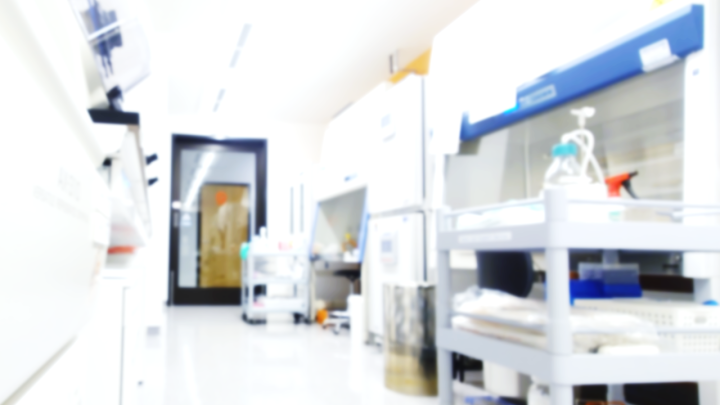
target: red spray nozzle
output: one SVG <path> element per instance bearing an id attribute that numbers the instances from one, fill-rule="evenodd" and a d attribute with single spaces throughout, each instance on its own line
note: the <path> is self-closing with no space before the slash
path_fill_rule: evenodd
<path id="1" fill-rule="evenodd" d="M 633 172 L 628 172 L 613 176 L 605 179 L 605 182 L 608 187 L 608 197 L 621 197 L 620 188 L 624 187 L 631 197 L 636 199 L 638 198 L 635 194 L 632 188 L 631 183 L 631 179 L 638 174 L 637 170 Z"/>

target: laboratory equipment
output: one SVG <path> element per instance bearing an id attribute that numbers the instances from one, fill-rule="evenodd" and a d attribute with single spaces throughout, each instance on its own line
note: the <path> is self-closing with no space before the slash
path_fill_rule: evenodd
<path id="1" fill-rule="evenodd" d="M 427 160 L 425 153 L 424 98 L 424 77 L 411 74 L 400 82 L 387 89 L 380 100 L 378 114 L 372 118 L 374 139 L 372 143 L 374 147 L 368 181 L 369 186 L 368 195 L 369 212 L 373 214 L 384 213 L 410 208 L 417 210 L 424 205 L 425 187 L 425 167 Z"/>
<path id="2" fill-rule="evenodd" d="M 378 116 L 374 117 L 376 139 L 374 143 L 376 147 L 373 169 L 368 184 L 368 206 L 372 217 L 369 224 L 367 261 L 368 276 L 365 282 L 367 289 L 368 330 L 371 340 L 381 341 L 386 323 L 383 319 L 383 291 L 386 284 L 421 282 L 430 279 L 427 252 L 430 242 L 427 236 L 427 224 L 432 215 L 428 198 L 428 191 L 431 168 L 426 148 L 427 134 L 425 130 L 424 98 L 425 78 L 412 74 L 388 89 L 383 96 Z"/>
<path id="3" fill-rule="evenodd" d="M 576 299 L 585 298 L 637 298 L 642 297 L 642 291 L 639 279 L 639 265 L 636 263 L 587 263 L 579 263 L 579 280 L 570 280 L 570 285 L 571 303 Z"/>
<path id="4" fill-rule="evenodd" d="M 581 175 L 580 167 L 577 161 L 577 147 L 573 144 L 557 144 L 553 146 L 552 153 L 553 161 L 545 175 L 545 188 L 564 186 L 570 186 L 574 184 L 585 184 L 589 179 Z"/>
<path id="5" fill-rule="evenodd" d="M 368 195 L 365 186 L 337 194 L 321 197 L 318 201 L 312 231 L 310 254 L 312 260 L 311 289 L 311 313 L 316 314 L 316 301 L 323 300 L 326 304 L 328 309 L 347 309 L 349 288 L 347 281 L 335 274 L 339 270 L 362 271 L 366 241 L 368 217 L 366 200 Z"/>
<path id="6" fill-rule="evenodd" d="M 598 184 L 602 184 L 604 177 L 594 154 L 595 138 L 592 132 L 585 128 L 587 119 L 595 115 L 595 109 L 591 107 L 584 107 L 580 109 L 571 110 L 571 114 L 577 117 L 579 128 L 561 136 L 561 144 L 556 144 L 553 148 L 553 162 L 546 172 L 544 188 L 559 187 L 575 187 L 592 184 L 592 179 L 587 173 L 589 164 L 591 164 Z M 578 165 L 577 159 L 577 146 L 583 151 L 582 164 Z"/>
<path id="7" fill-rule="evenodd" d="M 257 235 L 250 242 L 242 259 L 242 292 L 241 296 L 242 314 L 242 319 L 251 324 L 264 322 L 268 313 L 288 313 L 293 314 L 295 322 L 310 321 L 309 285 L 310 275 L 310 265 L 306 246 L 302 244 L 290 247 L 284 250 L 280 248 L 278 241 L 270 239 L 266 236 Z M 278 296 L 273 296 L 268 293 L 269 286 L 290 286 L 293 294 L 282 294 Z M 257 293 L 264 290 L 263 296 Z"/>
<path id="8" fill-rule="evenodd" d="M 128 2 L 120 0 L 72 0 L 70 3 L 86 40 L 92 51 L 93 60 L 99 73 L 103 88 L 111 109 L 122 110 L 123 95 L 147 77 L 150 73 L 150 49 L 142 26 L 136 14 Z"/>
<path id="9" fill-rule="evenodd" d="M 385 284 L 393 284 L 424 280 L 425 260 L 424 247 L 424 227 L 425 219 L 423 213 L 413 213 L 404 215 L 370 219 L 368 237 L 368 265 L 370 274 L 369 287 L 366 293 L 368 302 L 369 333 L 381 338 L 384 334 L 383 289 Z"/>
<path id="10" fill-rule="evenodd" d="M 456 230 L 449 220 L 460 213 L 493 209 L 498 206 L 489 206 L 444 213 L 438 220 L 442 225 L 438 236 L 439 264 L 437 332 L 440 398 L 447 403 L 450 381 L 451 351 L 499 364 L 541 379 L 550 385 L 551 404 L 572 404 L 572 385 L 688 381 L 708 381 L 720 378 L 720 374 L 714 364 L 720 360 L 720 352 L 706 353 L 662 353 L 650 343 L 656 327 L 647 321 L 615 322 L 606 323 L 590 318 L 582 323 L 582 329 L 573 329 L 572 322 L 557 322 L 556 319 L 573 319 L 569 299 L 569 251 L 581 249 L 644 251 L 679 251 L 720 252 L 716 241 L 720 232 L 719 226 L 696 226 L 679 223 L 641 223 L 625 222 L 583 223 L 568 221 L 567 216 L 569 205 L 585 203 L 582 199 L 568 199 L 565 188 L 546 190 L 543 201 L 548 216 L 542 224 L 463 230 Z M 536 341 L 540 317 L 525 318 L 499 312 L 491 305 L 479 305 L 484 313 L 464 314 L 472 308 L 460 308 L 454 311 L 448 307 L 450 285 L 449 250 L 464 249 L 487 251 L 544 251 L 547 262 L 547 310 L 548 324 L 540 329 L 547 334 L 547 344 Z M 655 200 L 623 200 L 617 203 L 654 207 L 664 207 L 682 212 L 696 209 L 715 210 L 718 206 L 702 206 Z M 659 329 L 662 333 L 713 334 L 720 332 L 720 327 L 694 325 L 690 327 Z M 476 335 L 450 328 L 462 321 L 469 321 L 461 327 L 471 328 L 473 320 L 486 336 Z M 619 345 L 597 344 L 619 332 L 625 342 Z M 531 304 L 522 300 L 512 304 L 522 312 Z M 595 346 L 597 353 L 578 354 L 578 349 L 583 347 L 592 351 Z M 503 328 L 488 329 L 487 323 L 505 324 Z M 522 325 L 521 319 L 534 319 L 530 324 Z M 525 204 L 537 204 L 536 200 L 528 200 Z"/>
<path id="11" fill-rule="evenodd" d="M 578 129 L 566 133 L 561 136 L 561 143 L 554 145 L 552 151 L 553 161 L 546 172 L 544 178 L 543 191 L 553 188 L 565 188 L 571 197 L 577 198 L 598 199 L 607 198 L 607 187 L 604 182 L 604 176 L 594 154 L 595 138 L 592 132 L 585 128 L 588 119 L 595 115 L 595 109 L 591 107 L 585 107 L 571 110 L 571 114 L 577 117 Z M 605 207 L 586 206 L 584 207 L 572 207 L 569 213 L 571 219 L 589 221 L 605 221 L 610 217 Z M 582 157 L 581 164 L 577 162 L 578 148 L 582 151 Z M 595 178 L 587 174 L 590 164 Z"/>
<path id="12" fill-rule="evenodd" d="M 328 125 L 323 137 L 320 164 L 317 168 L 313 191 L 316 201 L 326 200 L 367 186 L 373 165 L 377 163 L 373 158 L 376 144 L 369 135 L 376 132 L 375 126 L 387 85 L 382 83 L 361 98 L 338 112 Z"/>
<path id="13" fill-rule="evenodd" d="M 3 203 L 0 212 L 0 243 L 3 263 L 0 272 L 4 281 L 0 286 L 0 316 L 3 320 L 0 346 L 0 402 L 5 403 L 15 393 L 21 394 L 23 387 L 70 344 L 88 320 L 97 288 L 99 274 L 104 265 L 110 237 L 110 192 L 97 171 L 104 158 L 90 119 L 82 102 L 82 90 L 73 88 L 74 76 L 61 68 L 66 66 L 62 56 L 54 52 L 58 43 L 49 30 L 37 29 L 44 19 L 33 3 L 11 0 L 0 3 L 0 57 L 3 62 L 3 73 L 0 77 L 0 108 L 3 112 L 4 141 L 0 161 L 0 179 L 3 185 Z"/>
<path id="14" fill-rule="evenodd" d="M 385 364 L 385 386 L 394 391 L 414 395 L 437 395 L 437 374 L 435 336 L 435 286 L 425 283 L 406 283 L 404 284 L 385 284 L 383 297 L 385 330 L 383 347 Z"/>
<path id="15" fill-rule="evenodd" d="M 112 225 L 110 247 L 144 247 L 151 235 L 152 228 L 147 191 L 149 184 L 146 174 L 147 162 L 142 147 L 140 116 L 136 113 L 91 109 L 89 113 L 96 129 L 102 132 L 105 138 L 102 144 L 103 150 L 107 157 L 103 163 L 101 172 L 110 188 L 111 204 L 112 209 L 111 218 Z"/>
<path id="16" fill-rule="evenodd" d="M 572 124 L 568 111 L 588 106 L 595 108 L 595 114 L 585 125 L 595 136 L 594 154 L 603 172 L 611 175 L 641 170 L 643 175 L 632 178 L 633 191 L 646 199 L 685 199 L 689 202 L 713 203 L 705 180 L 707 167 L 703 162 L 715 161 L 712 143 L 707 134 L 715 125 L 706 113 L 709 90 L 706 64 L 715 58 L 715 52 L 703 47 L 703 32 L 700 22 L 707 17 L 703 12 L 704 6 L 675 2 L 651 11 L 628 26 L 627 35 L 606 40 L 605 45 L 592 49 L 587 45 L 574 63 L 561 62 L 548 66 L 549 72 L 513 90 L 518 108 L 465 125 L 458 155 L 448 156 L 446 164 L 445 202 L 455 208 L 460 208 L 534 197 L 543 189 L 545 172 L 549 165 L 548 153 Z M 663 42 L 666 37 L 672 54 L 678 56 L 676 62 L 654 70 L 643 71 L 639 50 L 656 42 Z M 529 105 L 520 103 L 519 99 L 531 93 L 530 87 L 536 90 L 548 88 L 548 97 Z M 632 219 L 649 219 L 645 213 L 632 209 L 625 212 Z M 478 171 L 486 173 L 481 181 L 466 174 Z M 461 80 L 488 80 L 492 78 L 467 76 Z M 589 71 L 593 67 L 605 73 L 602 78 Z M 588 84 L 599 80 L 603 82 L 586 88 Z M 630 75 L 616 75 L 629 69 Z M 693 271 L 706 267 L 700 264 Z M 567 91 L 575 95 L 565 97 Z M 697 217 L 694 221 L 708 221 Z"/>
<path id="17" fill-rule="evenodd" d="M 632 178 L 638 175 L 638 171 L 634 171 L 620 174 L 606 178 L 605 181 L 608 187 L 608 197 L 621 197 L 620 190 L 623 187 L 631 197 L 636 199 L 638 198 L 633 189 L 631 183 Z"/>

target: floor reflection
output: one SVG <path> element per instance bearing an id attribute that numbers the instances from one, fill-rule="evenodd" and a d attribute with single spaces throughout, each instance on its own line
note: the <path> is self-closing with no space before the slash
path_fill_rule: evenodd
<path id="1" fill-rule="evenodd" d="M 437 397 L 412 397 L 390 391 L 384 387 L 382 353 L 378 348 L 364 345 L 353 345 L 346 330 L 340 337 L 315 325 L 294 325 L 287 319 L 274 319 L 266 325 L 250 326 L 241 321 L 239 307 L 175 307 L 167 309 L 164 327 L 159 335 L 149 336 L 147 340 L 143 383 L 140 387 L 140 403 L 144 405 L 185 405 L 246 404 L 251 405 L 304 404 L 323 405 L 352 404 L 437 405 Z"/>

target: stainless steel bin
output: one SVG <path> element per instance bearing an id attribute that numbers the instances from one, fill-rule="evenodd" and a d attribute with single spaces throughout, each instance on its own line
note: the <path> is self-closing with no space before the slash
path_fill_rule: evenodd
<path id="1" fill-rule="evenodd" d="M 384 343 L 385 367 L 385 384 L 388 389 L 407 394 L 432 396 L 437 395 L 437 354 L 435 344 L 435 286 L 425 283 L 384 286 L 384 320 L 385 324 Z"/>

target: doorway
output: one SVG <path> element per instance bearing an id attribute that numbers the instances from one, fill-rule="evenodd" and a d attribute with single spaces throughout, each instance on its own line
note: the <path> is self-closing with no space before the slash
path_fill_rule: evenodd
<path id="1" fill-rule="evenodd" d="M 265 140 L 216 140 L 211 138 L 185 135 L 173 135 L 173 150 L 170 234 L 169 305 L 239 305 L 241 297 L 242 264 L 239 255 L 241 245 L 266 224 L 266 173 L 267 149 Z"/>

